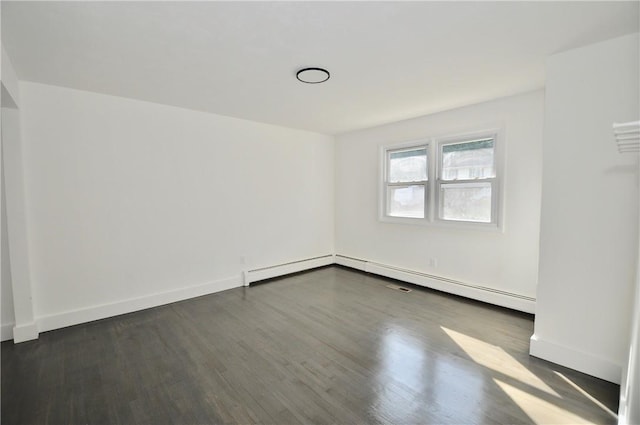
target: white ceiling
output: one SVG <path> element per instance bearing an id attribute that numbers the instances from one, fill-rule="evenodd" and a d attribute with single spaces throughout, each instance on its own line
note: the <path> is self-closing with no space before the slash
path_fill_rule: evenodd
<path id="1" fill-rule="evenodd" d="M 20 79 L 145 100 L 263 122 L 333 134 L 418 116 L 543 87 L 545 58 L 553 53 L 639 31 L 639 2 L 220 2 L 2 2 L 2 40 Z M 306 85 L 295 80 L 296 69 L 309 66 L 327 67 L 332 78 L 325 84 Z"/>

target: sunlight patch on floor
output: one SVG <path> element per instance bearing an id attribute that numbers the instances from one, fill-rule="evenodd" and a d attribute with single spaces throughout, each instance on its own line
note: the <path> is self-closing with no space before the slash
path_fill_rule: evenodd
<path id="1" fill-rule="evenodd" d="M 523 383 L 554 396 L 560 398 L 559 394 L 500 347 L 444 327 L 440 328 L 475 362 L 483 366 L 508 376 Z"/>
<path id="2" fill-rule="evenodd" d="M 581 394 L 599 407 L 609 415 L 613 418 L 617 419 L 618 415 L 594 397 L 561 373 L 555 371 L 553 372 L 569 385 Z"/>
<path id="3" fill-rule="evenodd" d="M 556 405 L 503 382 L 494 378 L 494 382 L 511 398 L 513 402 L 525 412 L 530 417 L 533 422 L 540 424 L 586 424 L 593 423 L 571 412 Z"/>

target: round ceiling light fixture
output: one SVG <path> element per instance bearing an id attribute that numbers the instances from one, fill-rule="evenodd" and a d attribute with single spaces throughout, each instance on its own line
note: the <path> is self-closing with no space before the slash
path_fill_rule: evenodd
<path id="1" fill-rule="evenodd" d="M 310 67 L 299 70 L 296 74 L 296 78 L 300 81 L 304 83 L 312 84 L 316 84 L 321 83 L 327 81 L 330 77 L 330 73 L 326 70 L 322 68 L 314 67 Z"/>

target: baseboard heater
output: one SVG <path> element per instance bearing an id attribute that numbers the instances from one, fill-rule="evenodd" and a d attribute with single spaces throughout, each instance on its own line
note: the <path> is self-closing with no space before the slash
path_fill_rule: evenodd
<path id="1" fill-rule="evenodd" d="M 535 298 L 496 289 L 468 283 L 452 279 L 411 270 L 383 264 L 337 254 L 334 259 L 336 264 L 379 275 L 461 296 L 528 313 L 535 314 Z"/>
<path id="2" fill-rule="evenodd" d="M 333 253 L 327 255 L 299 260 L 271 266 L 249 270 L 243 272 L 243 280 L 244 286 L 249 286 L 250 283 L 256 282 L 293 273 L 308 270 L 333 264 L 335 262 Z"/>
<path id="3" fill-rule="evenodd" d="M 335 264 L 425 287 L 504 307 L 528 313 L 535 314 L 535 298 L 496 289 L 439 276 L 342 255 L 327 254 L 327 255 L 304 259 L 271 266 L 243 271 L 243 286 L 248 286 L 252 283 L 316 268 Z"/>

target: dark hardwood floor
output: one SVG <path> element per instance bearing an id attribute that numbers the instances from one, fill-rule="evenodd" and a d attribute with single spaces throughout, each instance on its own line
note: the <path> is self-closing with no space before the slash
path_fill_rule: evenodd
<path id="1" fill-rule="evenodd" d="M 2 343 L 1 396 L 1 424 L 199 424 L 238 423 L 293 424 L 300 423 L 337 424 L 388 423 L 396 424 L 557 423 L 615 423 L 619 386 L 528 356 L 528 350 L 534 322 L 531 316 L 420 288 L 407 293 L 387 288 L 388 280 L 333 266 L 256 285 L 42 334 L 39 340 L 15 345 L 11 342 Z"/>

